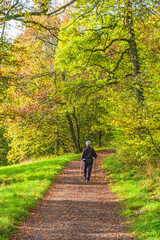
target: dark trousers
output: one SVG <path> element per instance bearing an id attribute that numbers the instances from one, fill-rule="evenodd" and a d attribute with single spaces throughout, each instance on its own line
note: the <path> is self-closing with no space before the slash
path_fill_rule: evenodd
<path id="1" fill-rule="evenodd" d="M 84 178 L 89 180 L 91 176 L 91 173 L 93 161 L 89 160 L 85 160 L 87 161 L 84 161 Z"/>

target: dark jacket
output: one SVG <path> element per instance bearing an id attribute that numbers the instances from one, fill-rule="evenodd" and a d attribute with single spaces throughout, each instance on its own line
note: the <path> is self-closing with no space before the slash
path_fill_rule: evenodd
<path id="1" fill-rule="evenodd" d="M 81 159 L 85 159 L 83 158 L 87 159 L 91 159 L 93 162 L 93 157 L 97 158 L 97 155 L 94 149 L 89 146 L 87 146 L 87 147 L 83 149 L 81 156 Z"/>

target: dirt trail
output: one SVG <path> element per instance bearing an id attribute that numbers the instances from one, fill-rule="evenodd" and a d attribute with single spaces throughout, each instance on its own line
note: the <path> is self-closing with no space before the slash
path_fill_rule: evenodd
<path id="1" fill-rule="evenodd" d="M 101 168 L 101 161 L 112 153 L 103 152 L 98 154 L 97 168 L 96 173 L 94 167 L 93 170 L 90 182 L 83 181 L 83 173 L 80 177 L 79 165 L 80 167 L 80 160 L 76 160 L 68 164 L 64 170 L 51 187 L 40 203 L 31 213 L 24 223 L 19 228 L 19 232 L 14 235 L 10 240 L 39 240 L 46 239 L 55 240 L 59 239 L 64 240 L 111 240 L 124 239 L 129 240 L 133 239 L 127 231 L 127 224 L 124 218 L 120 217 L 118 211 L 121 207 L 117 200 L 116 196 L 111 191 L 105 180 L 105 172 Z"/>

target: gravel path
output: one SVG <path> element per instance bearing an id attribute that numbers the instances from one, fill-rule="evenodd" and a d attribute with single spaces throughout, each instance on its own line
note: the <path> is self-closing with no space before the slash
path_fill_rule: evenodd
<path id="1" fill-rule="evenodd" d="M 117 200 L 116 196 L 111 191 L 105 180 L 105 172 L 101 168 L 101 161 L 112 153 L 103 152 L 98 154 L 97 169 L 93 169 L 93 170 L 90 182 L 83 181 L 83 173 L 81 176 L 79 171 L 80 161 L 76 160 L 68 164 L 60 176 L 58 177 L 40 203 L 31 213 L 22 225 L 20 225 L 19 230 L 10 240 L 39 240 L 46 239 L 55 240 L 59 239 L 64 240 L 111 240 L 124 239 L 129 240 L 133 239 L 127 231 L 127 224 L 124 218 L 120 217 L 118 213 L 121 207 Z"/>

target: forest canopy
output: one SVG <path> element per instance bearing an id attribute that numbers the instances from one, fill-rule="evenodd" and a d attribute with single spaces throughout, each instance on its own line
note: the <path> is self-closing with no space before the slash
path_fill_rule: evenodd
<path id="1" fill-rule="evenodd" d="M 1 117 L 0 128 L 0 164 L 4 165 L 22 161 L 34 157 L 51 154 L 60 154 L 74 151 L 79 153 L 84 146 L 86 140 L 90 140 L 95 148 L 115 148 L 121 161 L 132 166 L 158 166 L 160 153 L 160 136 L 159 132 L 160 126 L 160 95 L 159 91 L 160 83 L 160 63 L 159 59 L 160 41 L 159 1 L 123 0 L 102 1 L 84 0 L 70 1 L 62 4 L 46 1 L 36 1 L 29 7 L 22 1 L 0 1 L 0 16 L 1 38 L 0 43 L 1 55 L 0 59 L 1 71 L 0 79 L 1 89 L 1 102 L 0 113 Z M 16 20 L 26 25 L 22 34 L 12 41 L 8 41 L 5 34 L 7 21 Z"/>

